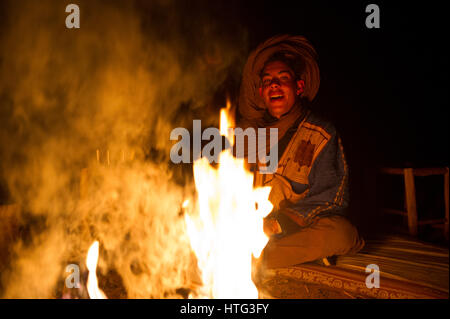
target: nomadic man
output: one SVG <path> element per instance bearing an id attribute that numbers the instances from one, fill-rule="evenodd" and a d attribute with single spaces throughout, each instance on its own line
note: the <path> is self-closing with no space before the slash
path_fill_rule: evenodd
<path id="1" fill-rule="evenodd" d="M 255 177 L 255 186 L 271 186 L 270 200 L 275 207 L 264 222 L 264 230 L 270 239 L 261 256 L 262 263 L 266 268 L 283 267 L 313 261 L 320 261 L 327 257 L 355 253 L 364 246 L 364 241 L 360 237 L 357 230 L 346 217 L 346 209 L 348 205 L 348 169 L 341 140 L 333 125 L 315 114 L 309 106 L 316 95 L 320 81 L 316 52 L 308 40 L 300 36 L 283 35 L 274 37 L 259 45 L 250 55 L 244 69 L 238 105 L 240 120 L 237 126 L 244 128 L 278 128 L 278 165 L 275 172 L 268 174 L 261 174 L 256 168 Z"/>

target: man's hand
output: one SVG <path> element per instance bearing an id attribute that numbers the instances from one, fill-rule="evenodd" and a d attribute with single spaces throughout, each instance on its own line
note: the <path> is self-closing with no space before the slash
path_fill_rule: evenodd
<path id="1" fill-rule="evenodd" d="M 281 226 L 280 225 L 276 219 L 271 218 L 269 219 L 264 219 L 263 229 L 266 235 L 269 237 L 273 235 L 278 234 L 282 232 Z"/>

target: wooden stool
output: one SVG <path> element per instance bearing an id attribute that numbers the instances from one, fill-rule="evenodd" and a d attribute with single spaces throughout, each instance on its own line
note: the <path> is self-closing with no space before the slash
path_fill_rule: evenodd
<path id="1" fill-rule="evenodd" d="M 416 236 L 418 232 L 418 226 L 427 225 L 431 225 L 441 227 L 443 226 L 446 239 L 448 239 L 449 223 L 449 170 L 448 166 L 443 168 L 383 168 L 379 171 L 384 174 L 397 175 L 404 175 L 406 204 L 406 212 L 393 209 L 382 209 L 385 213 L 402 215 L 403 216 L 407 216 L 408 220 L 409 235 Z M 444 189 L 445 211 L 445 218 L 428 220 L 418 221 L 414 177 L 417 176 L 430 176 L 432 175 L 444 175 Z"/>

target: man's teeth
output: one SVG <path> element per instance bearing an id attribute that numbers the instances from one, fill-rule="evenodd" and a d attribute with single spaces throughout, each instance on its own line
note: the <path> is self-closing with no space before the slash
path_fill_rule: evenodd
<path id="1" fill-rule="evenodd" d="M 271 96 L 271 99 L 280 98 L 284 96 L 281 95 L 275 95 Z"/>

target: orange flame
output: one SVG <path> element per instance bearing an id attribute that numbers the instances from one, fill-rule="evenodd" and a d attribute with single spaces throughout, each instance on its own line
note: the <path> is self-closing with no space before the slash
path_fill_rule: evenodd
<path id="1" fill-rule="evenodd" d="M 213 168 L 205 157 L 194 162 L 194 177 L 198 194 L 199 214 L 196 218 L 185 215 L 187 231 L 192 247 L 197 257 L 202 276 L 203 285 L 197 293 L 196 297 L 205 298 L 258 298 L 258 291 L 251 279 L 252 265 L 252 255 L 257 259 L 268 240 L 263 231 L 263 218 L 272 210 L 273 206 L 268 199 L 270 187 L 253 189 L 253 175 L 244 168 L 244 160 L 234 158 L 229 149 L 221 152 L 219 159 L 220 164 L 218 169 Z M 221 109 L 221 134 L 229 138 L 229 124 L 226 110 Z"/>
<path id="2" fill-rule="evenodd" d="M 108 299 L 104 293 L 98 286 L 98 282 L 96 274 L 96 271 L 99 254 L 99 241 L 95 241 L 89 248 L 86 260 L 86 264 L 89 272 L 87 282 L 87 288 L 90 299 Z"/>

